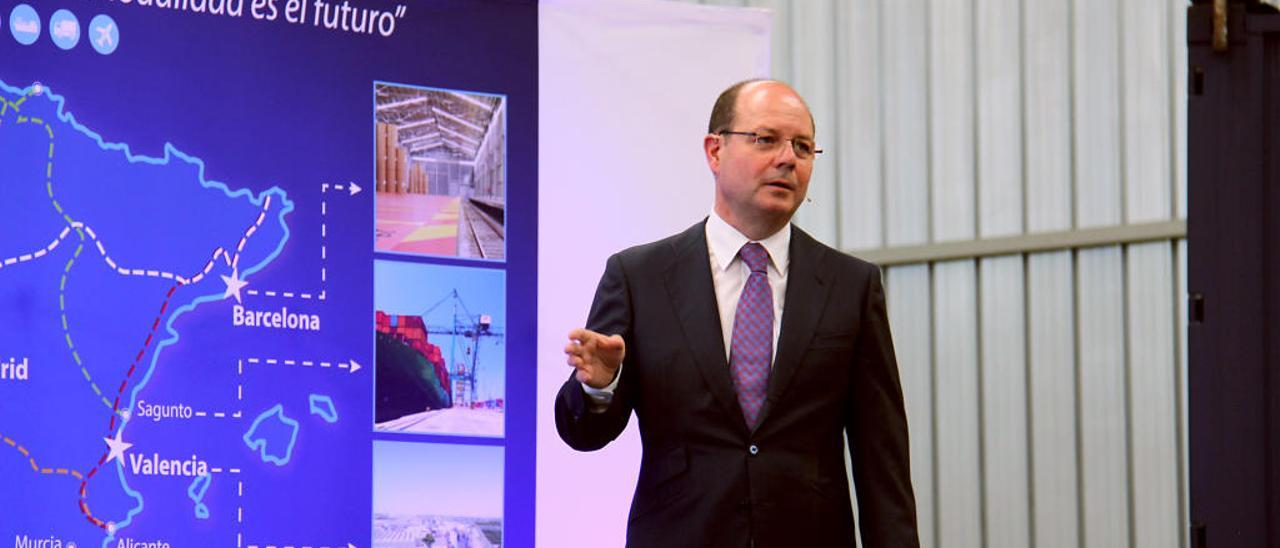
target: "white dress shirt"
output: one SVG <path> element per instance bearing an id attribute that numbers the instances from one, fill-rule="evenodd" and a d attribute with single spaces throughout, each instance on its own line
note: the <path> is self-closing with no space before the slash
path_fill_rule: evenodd
<path id="1" fill-rule="evenodd" d="M 738 255 L 738 251 L 751 240 L 730 225 L 713 211 L 704 225 L 710 265 L 717 301 L 724 346 L 727 362 L 731 351 L 732 331 L 737 305 L 746 282 L 750 274 L 750 269 Z M 758 242 L 767 250 L 769 256 L 768 275 L 774 306 L 773 337 L 773 356 L 776 356 L 786 291 L 789 260 L 789 247 L 792 231 L 789 222 L 785 227 Z M 621 366 L 609 386 L 598 389 L 583 384 L 583 390 L 594 404 L 592 411 L 603 411 L 611 401 L 621 375 Z"/>

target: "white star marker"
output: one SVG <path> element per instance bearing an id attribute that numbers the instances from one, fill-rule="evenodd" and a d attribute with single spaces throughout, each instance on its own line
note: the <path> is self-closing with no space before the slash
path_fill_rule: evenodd
<path id="1" fill-rule="evenodd" d="M 221 278 L 226 284 L 226 290 L 224 293 L 224 299 L 230 296 L 234 296 L 238 303 L 242 303 L 240 290 L 248 284 L 248 282 L 240 279 L 237 271 L 233 271 L 231 276 L 222 275 Z"/>
<path id="2" fill-rule="evenodd" d="M 133 444 L 122 441 L 123 427 L 116 431 L 115 438 L 103 438 L 109 447 L 109 454 L 107 459 L 104 464 L 111 462 L 112 460 L 119 459 L 123 462 L 124 452 L 133 446 Z"/>

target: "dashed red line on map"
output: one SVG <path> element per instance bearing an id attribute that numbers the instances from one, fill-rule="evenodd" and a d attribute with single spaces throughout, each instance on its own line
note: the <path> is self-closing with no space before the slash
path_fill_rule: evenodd
<path id="1" fill-rule="evenodd" d="M 128 369 L 125 378 L 120 385 L 115 399 L 107 433 L 109 438 L 115 430 L 121 398 L 140 362 L 145 355 L 153 339 L 154 334 L 159 325 L 161 320 L 174 293 L 183 284 L 175 283 L 167 292 L 154 321 L 145 339 L 142 347 Z M 103 454 L 81 483 L 79 494 L 79 509 L 92 524 L 104 529 L 109 529 L 108 524 L 93 515 L 87 503 L 87 489 L 89 481 L 106 462 L 110 452 Z"/>

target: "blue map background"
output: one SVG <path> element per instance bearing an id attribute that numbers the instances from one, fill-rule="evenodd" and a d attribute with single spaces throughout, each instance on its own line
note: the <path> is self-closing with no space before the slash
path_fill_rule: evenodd
<path id="1" fill-rule="evenodd" d="M 109 401 L 128 376 L 123 404 L 183 402 L 196 410 L 242 412 L 243 419 L 133 420 L 123 432 L 131 454 L 158 452 L 162 458 L 185 459 L 195 454 L 212 466 L 241 472 L 214 474 L 201 500 L 210 516 L 199 520 L 190 492 L 191 478 L 128 476 L 112 461 L 87 483 L 86 503 L 94 516 L 126 525 L 121 533 L 138 540 L 162 539 L 176 546 L 236 546 L 238 532 L 246 544 L 367 545 L 371 523 L 373 238 L 371 81 L 381 80 L 502 94 L 509 98 L 507 263 L 477 266 L 507 270 L 507 415 L 504 498 L 505 545 L 532 546 L 536 209 L 536 2 L 450 0 L 410 3 L 393 37 L 357 36 L 300 25 L 211 16 L 92 0 L 67 0 L 56 5 L 33 4 L 44 19 L 57 8 L 71 9 L 83 24 L 100 12 L 116 19 L 121 46 L 107 57 L 85 44 L 64 52 L 44 37 L 25 47 L 0 30 L 0 97 L 15 103 L 39 81 L 47 90 L 0 118 L 0 260 L 46 247 L 66 225 L 46 192 L 48 139 L 30 118 L 39 118 L 55 131 L 54 196 L 70 217 L 91 227 L 120 266 L 188 273 L 205 264 L 216 247 L 233 248 L 271 196 L 267 217 L 241 253 L 240 271 L 253 289 L 326 290 L 325 302 L 255 300 L 252 308 L 316 313 L 323 321 L 319 334 L 232 327 L 222 264 L 200 283 L 175 288 L 160 314 L 173 281 L 121 275 L 109 269 L 90 237 L 73 231 L 45 258 L 0 268 L 0 359 L 29 357 L 33 377 L 27 382 L 0 381 L 0 435 L 20 442 L 42 466 L 89 471 L 106 451 L 111 412 L 75 363 L 62 326 L 58 297 L 64 273 L 68 329 L 86 370 Z M 50 534 L 83 546 L 110 545 L 114 536 L 89 521 L 79 506 L 81 481 L 65 475 L 36 473 L 15 449 L 0 445 L 0 543 L 22 533 L 38 539 Z M 290 460 L 282 466 L 263 461 L 241 438 L 254 418 L 278 404 L 299 425 Z M 362 371 L 244 363 L 249 357 L 361 363 Z M 332 424 L 308 411 L 311 396 L 330 396 L 340 419 Z M 133 376 L 126 375 L 157 317 L 161 321 Z M 321 186 L 352 182 L 370 190 L 354 196 Z M 460 259 L 398 259 L 469 265 Z M 84 248 L 67 272 L 67 262 L 83 242 Z M 0 15 L 19 3 L 0 1 Z"/>

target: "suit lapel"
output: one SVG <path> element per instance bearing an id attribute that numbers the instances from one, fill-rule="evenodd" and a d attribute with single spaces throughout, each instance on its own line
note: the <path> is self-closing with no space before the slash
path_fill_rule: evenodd
<path id="1" fill-rule="evenodd" d="M 665 272 L 665 283 L 688 346 L 692 352 L 697 368 L 716 399 L 737 417 L 742 417 L 727 363 L 714 285 L 709 263 L 704 221 L 687 230 L 674 244 L 675 259 Z"/>
<path id="2" fill-rule="evenodd" d="M 799 228 L 793 227 L 788 268 L 788 277 L 782 322 L 777 351 L 770 376 L 765 400 L 758 424 L 763 424 L 797 370 L 802 365 L 800 361 L 811 340 L 825 306 L 830 286 L 830 282 L 820 267 L 826 250 Z"/>

